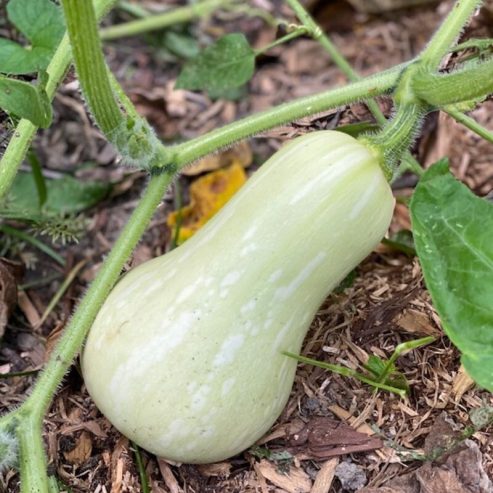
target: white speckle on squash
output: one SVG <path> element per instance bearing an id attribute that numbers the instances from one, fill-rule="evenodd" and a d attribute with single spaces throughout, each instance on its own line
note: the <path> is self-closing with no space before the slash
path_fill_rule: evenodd
<path id="1" fill-rule="evenodd" d="M 350 219 L 356 218 L 367 205 L 374 194 L 378 184 L 380 180 L 380 176 L 376 175 L 368 186 L 367 190 L 363 193 L 357 203 L 353 207 L 350 213 Z"/>
<path id="2" fill-rule="evenodd" d="M 279 280 L 283 273 L 283 269 L 278 269 L 270 275 L 267 282 L 274 283 L 278 280 Z"/>
<path id="3" fill-rule="evenodd" d="M 198 285 L 199 284 L 195 283 L 187 286 L 179 293 L 176 299 L 176 303 L 181 303 L 184 301 L 196 291 Z"/>
<path id="4" fill-rule="evenodd" d="M 248 302 L 241 306 L 240 311 L 241 315 L 244 315 L 249 312 L 255 309 L 256 303 L 257 305 L 257 301 L 256 299 L 252 299 L 248 301 Z"/>
<path id="5" fill-rule="evenodd" d="M 241 334 L 236 334 L 225 339 L 219 351 L 216 355 L 213 361 L 213 366 L 223 366 L 231 363 L 235 360 L 237 351 L 240 349 L 244 342 L 245 336 Z"/>
<path id="6" fill-rule="evenodd" d="M 254 236 L 258 229 L 258 226 L 254 224 L 249 228 L 246 231 L 242 237 L 242 240 L 248 240 L 254 237 Z"/>
<path id="7" fill-rule="evenodd" d="M 241 277 L 241 272 L 239 271 L 232 271 L 234 272 L 229 272 L 220 283 L 220 288 L 223 288 L 231 286 L 235 284 Z"/>
<path id="8" fill-rule="evenodd" d="M 233 387 L 236 380 L 235 378 L 229 378 L 222 384 L 221 391 L 221 395 L 222 397 L 226 397 L 229 393 Z"/>
<path id="9" fill-rule="evenodd" d="M 284 301 L 286 300 L 295 293 L 305 280 L 307 280 L 314 271 L 322 262 L 326 256 L 326 252 L 319 252 L 315 258 L 311 260 L 299 274 L 294 278 L 292 282 L 287 285 L 278 288 L 275 293 L 275 299 L 280 301 Z"/>
<path id="10" fill-rule="evenodd" d="M 192 398 L 191 403 L 191 409 L 195 412 L 199 411 L 200 409 L 204 408 L 207 402 L 207 397 L 211 390 L 211 387 L 206 385 L 202 385 L 195 393 Z"/>
<path id="11" fill-rule="evenodd" d="M 240 257 L 245 257 L 254 252 L 258 250 L 258 246 L 254 243 L 250 242 L 249 244 L 243 247 L 240 251 Z"/>

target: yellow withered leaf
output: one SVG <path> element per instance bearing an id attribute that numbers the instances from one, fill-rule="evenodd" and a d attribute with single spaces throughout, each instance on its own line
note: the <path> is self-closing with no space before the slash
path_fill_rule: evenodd
<path id="1" fill-rule="evenodd" d="M 244 167 L 250 166 L 253 160 L 252 150 L 248 142 L 243 141 L 221 153 L 208 155 L 189 166 L 183 169 L 182 174 L 188 176 L 194 176 L 206 172 L 218 169 L 226 166 L 233 162 L 237 162 Z"/>
<path id="2" fill-rule="evenodd" d="M 224 205 L 246 181 L 247 177 L 242 164 L 236 160 L 231 165 L 225 168 L 214 171 L 203 176 L 196 180 L 190 187 L 190 204 L 169 214 L 167 220 L 167 224 L 172 230 L 173 238 L 176 234 L 176 229 L 179 224 L 179 231 L 177 239 L 177 245 L 181 244 L 189 238 L 224 206 Z"/>

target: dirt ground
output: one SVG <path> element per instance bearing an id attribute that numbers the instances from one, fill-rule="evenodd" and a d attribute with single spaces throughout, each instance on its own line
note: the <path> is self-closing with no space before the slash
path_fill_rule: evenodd
<path id="1" fill-rule="evenodd" d="M 492 395 L 473 386 L 460 367 L 459 354 L 444 334 L 425 288 L 417 259 L 382 245 L 357 269 L 353 284 L 325 300 L 304 343 L 303 356 L 360 370 L 371 354 L 387 359 L 399 343 L 433 334 L 437 341 L 401 356 L 396 363 L 412 389 L 405 400 L 386 392 L 375 392 L 367 384 L 309 365 L 300 364 L 288 405 L 270 432 L 259 442 L 259 447 L 217 464 L 198 466 L 173 464 L 139 451 L 153 493 L 245 493 L 434 492 L 492 493 L 488 478 L 493 478 L 493 427 L 476 430 L 465 443 L 458 436 L 471 426 L 471 411 L 493 404 Z M 114 151 L 93 126 L 81 100 L 74 76 L 70 71 L 55 100 L 55 126 L 38 134 L 34 148 L 48 176 L 57 176 L 62 172 L 115 184 L 111 195 L 85 214 L 87 227 L 79 243 L 55 247 L 67 261 L 64 270 L 38 251 L 26 246 L 14 259 L 28 266 L 21 283 L 38 282 L 36 286 L 20 291 L 18 306 L 10 319 L 0 349 L 0 411 L 20 404 L 87 286 L 96 273 L 137 202 L 147 180 L 144 174 L 118 165 Z M 168 141 L 193 137 L 246 115 L 298 97 L 344 83 L 345 78 L 316 42 L 304 38 L 274 49 L 258 60 L 257 71 L 244 97 L 238 101 L 212 100 L 202 94 L 172 90 L 180 67 L 175 58 L 160 47 L 158 35 L 107 42 L 105 50 L 109 64 L 140 112 L 152 122 L 159 136 Z M 86 392 L 77 362 L 61 387 L 45 420 L 45 439 L 51 471 L 58 476 L 67 492 L 142 492 L 134 449 L 97 410 Z M 362 74 L 369 74 L 416 56 L 453 2 L 449 1 L 374 15 L 358 13 L 344 1 L 310 1 L 313 14 L 350 62 Z M 426 165 L 449 155 L 454 173 L 482 197 L 493 193 L 493 148 L 443 114 L 429 114 L 422 137 L 415 144 L 415 156 Z M 286 139 L 313 129 L 332 128 L 341 123 L 372 120 L 363 103 L 300 121 L 250 140 L 255 168 Z M 256 48 L 273 40 L 276 32 L 260 18 L 230 13 L 219 13 L 194 25 L 192 32 L 201 43 L 228 32 L 243 31 Z M 128 265 L 129 268 L 164 252 L 170 247 L 171 235 L 165 220 L 174 206 L 173 191 L 169 191 Z M 464 33 L 464 38 L 493 35 L 493 3 L 489 2 Z M 85 263 L 56 307 L 40 327 L 38 321 L 61 284 L 82 259 Z M 472 115 L 493 131 L 493 101 L 486 101 Z M 294 18 L 280 1 L 258 0 L 254 3 L 279 17 Z M 390 232 L 411 228 L 407 207 L 399 203 Z M 396 196 L 409 197 L 416 180 L 406 174 L 394 184 Z M 11 470 L 0 476 L 0 491 L 18 492 L 18 476 Z M 185 202 L 193 177 L 181 176 L 179 184 Z M 126 15 L 113 13 L 105 23 L 122 22 Z M 160 10 L 160 2 L 143 0 L 138 4 Z M 9 373 L 30 371 L 34 374 L 4 378 Z M 391 111 L 390 101 L 380 101 L 387 114 Z M 8 136 L 6 120 L 0 139 Z M 81 168 L 80 164 L 89 161 L 98 165 Z"/>

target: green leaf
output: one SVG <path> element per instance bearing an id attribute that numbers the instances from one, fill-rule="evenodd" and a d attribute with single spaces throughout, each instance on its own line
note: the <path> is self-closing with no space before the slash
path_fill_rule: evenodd
<path id="1" fill-rule="evenodd" d="M 65 30 L 62 11 L 56 4 L 49 0 L 10 0 L 7 6 L 7 12 L 9 20 L 19 29 L 34 46 L 55 49 L 63 36 Z"/>
<path id="2" fill-rule="evenodd" d="M 0 37 L 0 70 L 4 73 L 13 75 L 26 74 L 36 72 L 46 68 L 51 58 L 52 51 L 42 48 L 34 48 L 31 50 L 26 49 L 19 44 Z"/>
<path id="3" fill-rule="evenodd" d="M 244 35 L 239 33 L 233 33 L 222 37 L 185 65 L 176 83 L 176 88 L 194 90 L 223 91 L 243 85 L 250 80 L 254 72 L 255 64 L 255 54 Z"/>
<path id="4" fill-rule="evenodd" d="M 28 119 L 37 126 L 42 128 L 46 128 L 50 125 L 52 117 L 51 106 L 45 92 L 33 85 L 22 81 L 8 78 L 0 75 L 0 107 L 6 111 L 19 117 Z"/>
<path id="5" fill-rule="evenodd" d="M 450 174 L 447 161 L 443 159 L 426 171 L 417 187 L 411 202 L 411 213 L 415 245 L 423 270 L 426 283 L 447 335 L 462 353 L 462 362 L 473 379 L 484 388 L 493 392 L 493 204 L 474 195 L 469 189 Z"/>
<path id="6" fill-rule="evenodd" d="M 46 69 L 52 56 L 63 36 L 65 30 L 62 13 L 59 7 L 49 0 L 10 0 L 7 6 L 7 11 L 10 22 L 20 30 L 33 45 L 27 49 L 16 43 L 0 37 L 0 69 L 2 73 L 14 75 L 32 73 Z"/>
<path id="7" fill-rule="evenodd" d="M 70 176 L 64 176 L 63 178 L 46 180 L 47 197 L 42 209 L 42 213 L 53 214 L 68 214 L 80 212 L 96 204 L 106 197 L 111 188 L 110 184 L 91 181 L 80 181 Z M 16 178 L 11 189 L 8 199 L 9 207 L 16 210 L 21 210 L 23 213 L 36 215 L 40 212 L 36 182 L 32 173 L 19 173 Z"/>

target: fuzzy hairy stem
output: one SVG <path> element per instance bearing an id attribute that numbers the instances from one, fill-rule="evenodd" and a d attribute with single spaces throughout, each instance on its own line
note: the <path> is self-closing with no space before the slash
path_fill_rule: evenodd
<path id="1" fill-rule="evenodd" d="M 426 102 L 430 105 L 439 108 L 452 104 L 484 98 L 493 92 L 493 59 L 488 61 L 464 68 L 444 75 L 434 74 L 422 70 L 417 72 L 414 76 L 412 83 L 413 90 L 417 97 Z"/>
<path id="2" fill-rule="evenodd" d="M 111 134 L 115 129 L 119 127 L 124 119 L 113 94 L 108 77 L 97 26 L 97 20 L 92 1 L 82 0 L 61 0 L 65 16 L 68 33 L 78 77 L 88 105 L 97 123 L 105 135 Z"/>
<path id="3" fill-rule="evenodd" d="M 436 70 L 441 62 L 442 58 L 446 55 L 477 8 L 479 8 L 484 0 L 457 0 L 448 16 L 438 29 L 422 53 L 420 58 L 427 67 L 432 70 Z"/>

